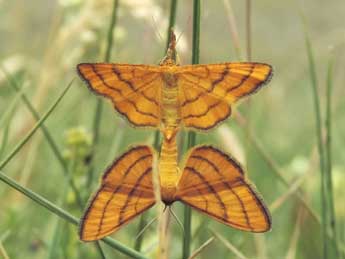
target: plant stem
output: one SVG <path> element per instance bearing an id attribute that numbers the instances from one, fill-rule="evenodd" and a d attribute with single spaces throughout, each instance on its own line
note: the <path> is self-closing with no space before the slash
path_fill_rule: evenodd
<path id="1" fill-rule="evenodd" d="M 333 60 L 334 59 L 330 58 L 328 66 L 327 76 L 326 107 L 326 165 L 326 171 L 325 175 L 326 179 L 326 192 L 328 193 L 329 223 L 332 237 L 333 235 L 332 243 L 334 254 L 332 255 L 338 258 L 340 254 L 338 244 L 338 240 L 336 228 L 337 224 L 336 223 L 335 211 L 333 191 L 332 166 L 332 134 L 332 110 L 331 106 L 333 85 L 332 75 L 333 69 Z"/>
<path id="2" fill-rule="evenodd" d="M 240 61 L 242 59 L 241 56 L 241 50 L 239 37 L 236 22 L 235 15 L 234 15 L 232 6 L 230 1 L 228 0 L 223 0 L 224 6 L 225 7 L 231 34 L 231 39 L 233 43 L 234 48 L 236 57 L 236 59 Z"/>
<path id="3" fill-rule="evenodd" d="M 250 61 L 251 61 L 251 0 L 246 0 L 246 42 L 247 56 L 247 60 Z"/>
<path id="4" fill-rule="evenodd" d="M 167 41 L 166 45 L 165 54 L 169 46 L 171 34 L 171 30 L 175 25 L 176 18 L 177 0 L 171 0 L 170 4 L 170 8 L 169 25 L 167 31 Z M 161 131 L 157 130 L 155 132 L 153 145 L 155 149 L 155 150 L 159 150 L 160 146 L 160 132 Z M 145 227 L 147 214 L 145 214 L 145 213 L 141 215 L 137 233 L 138 233 Z M 135 244 L 134 246 L 135 250 L 140 251 L 144 234 L 142 234 L 136 239 Z"/>
<path id="5" fill-rule="evenodd" d="M 199 53 L 200 31 L 200 12 L 201 14 L 200 0 L 193 0 L 193 30 L 192 53 L 192 64 L 199 64 Z M 190 256 L 191 246 L 191 224 L 192 219 L 191 214 L 192 216 L 191 208 L 188 206 L 184 206 L 184 227 L 185 235 L 183 245 L 182 258 L 187 258 Z M 196 132 L 189 131 L 187 138 L 188 139 L 187 146 L 187 150 L 196 145 Z"/>
<path id="6" fill-rule="evenodd" d="M 315 123 L 317 139 L 317 143 L 319 156 L 320 169 L 321 189 L 321 216 L 323 247 L 323 257 L 327 258 L 329 252 L 327 230 L 327 198 L 325 190 L 325 155 L 322 138 L 322 132 L 321 113 L 319 96 L 318 89 L 318 85 L 316 73 L 315 63 L 310 40 L 305 28 L 305 42 L 308 56 L 309 70 L 311 82 L 314 106 L 315 118 Z"/>
<path id="7" fill-rule="evenodd" d="M 114 30 L 117 20 L 117 14 L 119 2 L 119 0 L 114 0 L 113 2 L 113 6 L 110 23 L 107 36 L 107 46 L 105 54 L 105 59 L 104 57 L 105 62 L 109 62 L 110 61 L 112 48 L 113 42 L 113 34 Z"/>
<path id="8" fill-rule="evenodd" d="M 89 177 L 88 182 L 89 188 L 94 179 L 94 163 L 95 159 L 94 158 L 96 149 L 99 142 L 100 129 L 101 119 L 103 108 L 103 101 L 102 99 L 98 99 L 97 101 L 94 119 L 93 120 L 93 141 L 90 154 L 91 160 L 90 168 L 88 176 Z M 104 59 L 105 62 L 109 62 L 109 61 L 111 57 L 111 53 L 113 41 L 113 32 L 116 24 L 117 18 L 117 14 L 119 2 L 119 0 L 114 0 L 113 3 L 112 13 L 108 31 L 107 36 L 107 44 Z"/>
<path id="9" fill-rule="evenodd" d="M 176 14 L 177 4 L 177 0 L 171 0 L 170 5 L 170 9 L 169 24 L 167 32 L 167 40 L 165 53 L 167 49 L 168 49 L 170 41 L 171 34 L 171 30 L 174 28 L 176 20 Z"/>

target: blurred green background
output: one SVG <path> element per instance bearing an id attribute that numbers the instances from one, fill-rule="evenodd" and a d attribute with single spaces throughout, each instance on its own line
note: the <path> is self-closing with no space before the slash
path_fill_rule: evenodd
<path id="1" fill-rule="evenodd" d="M 249 177 L 256 185 L 272 212 L 273 226 L 270 232 L 263 234 L 246 233 L 226 227 L 193 211 L 192 232 L 192 252 L 212 236 L 217 236 L 196 258 L 322 258 L 321 226 L 296 196 L 296 185 L 299 194 L 320 219 L 320 175 L 311 84 L 305 42 L 305 30 L 309 33 L 316 64 L 323 119 L 325 111 L 326 75 L 329 59 L 334 60 L 332 106 L 332 160 L 336 216 L 340 250 L 345 254 L 345 188 L 344 162 L 345 122 L 344 82 L 345 0 L 326 1 L 316 0 L 294 1 L 282 1 L 264 0 L 251 2 L 251 60 L 273 64 L 275 74 L 269 85 L 237 106 L 237 110 L 241 115 L 229 120 L 206 134 L 197 134 L 197 143 L 211 143 L 232 154 L 246 166 Z M 9 1 L 0 0 L 0 63 L 14 79 L 40 114 L 44 113 L 72 78 L 76 78 L 72 88 L 47 120 L 45 124 L 62 152 L 85 203 L 98 184 L 98 179 L 108 164 L 130 146 L 140 143 L 153 144 L 154 131 L 134 129 L 115 112 L 109 102 L 104 100 L 100 129 L 100 141 L 95 151 L 94 164 L 94 178 L 90 177 L 89 155 L 91 148 L 94 114 L 98 97 L 92 94 L 76 75 L 76 64 L 83 62 L 99 62 L 103 61 L 112 7 L 111 0 Z M 95 246 L 78 241 L 77 228 L 65 222 L 1 182 L 0 187 L 0 255 L 8 254 L 9 258 L 100 258 Z M 164 56 L 171 1 L 140 0 L 120 1 L 113 40 L 111 62 L 156 64 Z M 74 194 L 69 188 L 61 167 L 42 134 L 39 130 L 2 171 L 19 182 L 79 217 L 82 213 L 76 203 Z M 246 49 L 246 1 L 225 1 L 202 1 L 201 16 L 200 63 L 215 63 L 229 61 L 247 60 Z M 34 125 L 35 121 L 1 71 L 0 78 L 0 162 Z M 192 20 L 192 1 L 178 1 L 175 31 L 180 38 L 177 47 L 182 64 L 191 64 Z M 145 232 L 141 251 L 150 258 L 154 257 L 157 247 L 158 237 L 155 224 Z M 135 220 L 112 236 L 130 247 L 134 246 L 139 220 Z M 181 258 L 183 235 L 176 222 L 172 221 L 170 258 Z M 102 245 L 107 258 L 127 258 L 114 249 Z M 174 204 L 174 209 L 182 221 L 183 217 L 182 205 Z M 232 17 L 236 20 L 237 39 L 231 33 Z M 277 170 L 289 182 L 288 186 L 283 184 L 277 175 Z M 152 209 L 146 217 L 148 221 L 155 216 L 156 210 Z M 235 255 L 228 244 L 237 248 L 240 254 Z M 240 45 L 240 56 L 236 51 L 236 40 Z M 302 15 L 307 23 L 304 27 Z"/>

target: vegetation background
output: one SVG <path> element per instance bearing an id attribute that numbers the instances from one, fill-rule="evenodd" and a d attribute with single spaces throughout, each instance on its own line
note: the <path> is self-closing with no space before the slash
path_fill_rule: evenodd
<path id="1" fill-rule="evenodd" d="M 208 241 L 197 258 L 322 258 L 324 241 L 322 231 L 327 225 L 322 220 L 322 197 L 328 196 L 335 208 L 338 258 L 345 258 L 345 207 L 343 199 L 345 195 L 345 157 L 344 82 L 345 2 L 341 0 L 327 1 L 315 0 L 293 1 L 225 1 L 201 1 L 200 34 L 200 63 L 215 63 L 229 61 L 248 60 L 248 49 L 252 61 L 265 62 L 273 65 L 275 72 L 271 83 L 239 105 L 235 116 L 207 134 L 197 134 L 197 143 L 211 143 L 232 154 L 246 166 L 249 178 L 255 183 L 272 212 L 273 224 L 272 231 L 264 234 L 245 233 L 224 226 L 193 211 L 191 248 L 192 252 Z M 82 212 L 74 191 L 78 191 L 83 207 L 98 183 L 98 179 L 108 164 L 131 145 L 142 143 L 153 144 L 154 131 L 134 129 L 115 112 L 109 102 L 105 99 L 99 125 L 99 143 L 93 148 L 94 124 L 98 97 L 91 94 L 76 74 L 76 64 L 83 62 L 101 62 L 104 58 L 113 5 L 111 0 L 0 1 L 0 66 L 0 172 L 12 178 L 21 185 L 34 191 L 79 218 Z M 1 182 L 0 187 L 0 257 L 9 258 L 102 258 L 99 247 L 78 241 L 77 228 Z M 117 63 L 157 64 L 165 52 L 171 1 L 155 0 L 119 0 L 110 60 Z M 180 37 L 177 47 L 182 64 L 191 64 L 193 1 L 177 1 L 175 30 Z M 73 78 L 76 78 L 70 90 L 49 116 L 44 124 L 62 157 L 52 150 L 52 145 L 40 129 L 7 161 L 8 155 L 35 125 L 36 121 L 23 99 L 22 93 L 42 117 Z M 318 129 L 323 135 L 323 147 L 331 143 L 331 157 L 330 162 L 333 180 L 333 198 L 328 188 L 322 193 L 317 139 Z M 132 248 L 139 243 L 135 238 L 139 228 L 139 218 L 114 234 L 113 238 Z M 158 237 L 154 223 L 142 236 L 141 253 L 151 259 L 157 251 Z M 183 234 L 177 224 L 172 220 L 170 250 L 171 258 L 181 258 Z M 316 116 L 314 107 L 312 59 L 315 63 L 321 110 L 321 127 L 315 127 Z M 117 250 L 101 243 L 104 258 L 128 258 Z M 183 220 L 183 207 L 177 204 L 173 207 L 179 217 Z M 326 130 L 325 118 L 332 118 L 332 131 Z M 142 221 L 148 221 L 155 216 L 156 210 L 152 209 Z M 332 109 L 329 117 L 325 116 L 327 103 Z M 331 89 L 331 101 L 327 102 L 327 89 Z M 250 23 L 248 27 L 248 2 L 251 10 Z M 74 190 L 68 186 L 71 177 L 75 185 Z M 328 132 L 332 141 L 327 143 Z M 20 90 L 16 92 L 14 81 Z M 96 155 L 90 160 L 92 151 Z M 306 38 L 311 41 L 306 46 Z"/>

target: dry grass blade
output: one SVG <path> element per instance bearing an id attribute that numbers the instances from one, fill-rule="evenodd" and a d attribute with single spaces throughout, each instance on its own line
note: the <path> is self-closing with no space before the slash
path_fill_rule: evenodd
<path id="1" fill-rule="evenodd" d="M 290 196 L 295 194 L 295 193 L 300 187 L 302 185 L 308 174 L 304 174 L 293 182 L 285 193 L 279 197 L 273 202 L 271 204 L 269 207 L 271 212 L 272 213 L 280 207 Z"/>
<path id="2" fill-rule="evenodd" d="M 178 217 L 175 213 L 171 207 L 169 207 L 169 211 L 173 217 L 180 228 L 183 235 L 184 237 L 184 230 L 182 222 L 180 221 Z"/>
<path id="3" fill-rule="evenodd" d="M 254 235 L 253 235 L 256 251 L 256 258 L 260 259 L 264 259 L 268 258 L 267 255 L 267 244 L 268 244 L 266 240 L 265 235 L 261 234 L 256 234 Z"/>
<path id="4" fill-rule="evenodd" d="M 0 243 L 0 254 L 3 259 L 9 259 L 8 253 L 6 251 L 1 241 Z"/>
<path id="5" fill-rule="evenodd" d="M 194 251 L 188 259 L 192 259 L 197 257 L 195 256 L 197 256 L 208 246 L 214 241 L 215 237 L 211 236 L 213 237 L 210 238 L 205 242 L 197 249 Z"/>
<path id="6" fill-rule="evenodd" d="M 246 40 L 247 46 L 246 44 L 247 51 L 246 49 L 247 55 L 247 60 L 250 61 L 251 61 L 252 52 L 251 49 L 251 0 L 246 0 Z"/>
<path id="7" fill-rule="evenodd" d="M 161 259 L 168 259 L 169 257 L 169 248 L 170 234 L 169 230 L 170 222 L 170 214 L 169 210 L 164 210 L 161 216 L 161 218 L 159 226 L 159 251 L 158 258 Z"/>
<path id="8" fill-rule="evenodd" d="M 270 157 L 267 153 L 261 146 L 256 137 L 250 132 L 246 135 L 248 139 L 253 146 L 266 162 L 267 164 L 271 169 L 271 170 L 280 181 L 282 183 L 287 187 L 289 187 L 290 183 L 286 180 L 279 168 L 276 164 Z M 313 218 L 320 224 L 321 224 L 320 219 L 313 209 L 311 208 L 304 198 L 297 189 L 293 194 L 294 194 L 308 211 Z M 235 119 L 237 120 L 241 127 L 246 127 L 247 123 L 245 119 L 237 112 L 235 115 Z"/>
<path id="9" fill-rule="evenodd" d="M 220 234 L 216 232 L 211 229 L 211 233 L 220 241 L 237 257 L 235 258 L 244 259 L 250 259 L 247 257 L 240 251 L 231 243 L 224 237 Z"/>
<path id="10" fill-rule="evenodd" d="M 235 50 L 236 56 L 237 59 L 239 60 L 243 59 L 241 57 L 241 50 L 239 37 L 237 27 L 236 20 L 233 11 L 230 1 L 231 0 L 223 0 L 224 5 L 226 12 L 229 25 L 230 29 L 231 37 L 233 41 L 233 45 Z"/>
<path id="11" fill-rule="evenodd" d="M 298 211 L 298 214 L 295 227 L 292 235 L 288 252 L 285 258 L 288 259 L 293 259 L 295 258 L 297 246 L 301 228 L 301 226 L 305 211 L 304 210 L 301 206 Z"/>
<path id="12" fill-rule="evenodd" d="M 141 230 L 136 236 L 135 239 L 137 239 L 150 227 L 157 219 L 157 217 L 155 217 L 149 221 Z"/>

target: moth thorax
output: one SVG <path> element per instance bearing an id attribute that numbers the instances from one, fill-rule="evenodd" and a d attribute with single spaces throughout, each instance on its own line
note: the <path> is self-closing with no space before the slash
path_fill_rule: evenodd
<path id="1" fill-rule="evenodd" d="M 164 82 L 165 82 L 164 86 L 169 89 L 170 88 L 176 88 L 177 86 L 177 78 L 175 74 L 171 73 L 164 73 L 163 76 Z"/>

